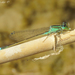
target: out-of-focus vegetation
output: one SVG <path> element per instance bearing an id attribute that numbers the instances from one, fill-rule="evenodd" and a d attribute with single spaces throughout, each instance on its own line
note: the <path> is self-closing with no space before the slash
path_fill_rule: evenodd
<path id="1" fill-rule="evenodd" d="M 75 27 L 75 0 L 0 0 L 0 46 L 4 46 L 9 45 L 13 43 L 15 43 L 15 41 L 10 39 L 9 37 L 9 33 L 13 31 L 26 29 L 27 27 L 28 29 L 44 27 L 49 26 L 55 24 L 60 24 L 64 21 L 68 22 L 70 25 L 71 29 L 74 29 Z M 17 75 L 21 74 L 19 75 L 75 75 L 75 46 L 73 42 L 72 44 L 71 44 L 64 46 L 64 50 L 60 55 L 56 56 L 52 56 L 48 58 L 49 59 L 34 61 L 36 62 L 31 61 L 32 58 L 39 57 L 46 54 L 47 53 L 43 53 L 35 55 L 25 58 L 24 58 L 17 60 L 9 62 L 4 64 L 0 64 L 0 75 Z M 29 59 L 28 61 L 26 60 Z"/>

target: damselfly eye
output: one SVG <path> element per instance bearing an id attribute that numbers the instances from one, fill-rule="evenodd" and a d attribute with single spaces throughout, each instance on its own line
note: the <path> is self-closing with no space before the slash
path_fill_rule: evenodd
<path id="1" fill-rule="evenodd" d="M 63 22 L 64 27 L 68 24 L 65 22 Z"/>

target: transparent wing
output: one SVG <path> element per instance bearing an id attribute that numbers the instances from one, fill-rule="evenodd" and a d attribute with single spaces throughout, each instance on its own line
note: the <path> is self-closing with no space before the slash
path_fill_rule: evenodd
<path id="1" fill-rule="evenodd" d="M 42 28 L 30 30 L 28 30 L 16 31 L 12 32 L 9 37 L 14 40 L 18 42 L 20 42 L 24 40 L 30 39 L 31 38 L 42 34 L 50 30 L 48 29 L 51 27 L 46 27 Z"/>

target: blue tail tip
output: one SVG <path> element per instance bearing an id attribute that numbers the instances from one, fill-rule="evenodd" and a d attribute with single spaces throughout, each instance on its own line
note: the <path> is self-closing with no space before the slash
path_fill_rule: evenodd
<path id="1" fill-rule="evenodd" d="M 1 46 L 0 49 L 1 51 Z"/>

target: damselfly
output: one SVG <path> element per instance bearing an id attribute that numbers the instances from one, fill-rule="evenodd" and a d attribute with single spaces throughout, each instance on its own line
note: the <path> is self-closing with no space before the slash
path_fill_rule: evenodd
<path id="1" fill-rule="evenodd" d="M 70 30 L 70 29 L 67 24 L 66 22 L 62 22 L 64 23 L 61 25 L 51 25 L 50 27 L 46 27 L 37 29 L 29 30 L 15 31 L 10 34 L 10 38 L 11 38 L 17 41 L 18 42 L 20 42 L 31 38 L 39 35 L 48 35 L 54 33 L 63 32 L 65 30 Z M 0 47 L 0 50 L 2 50 L 2 49 L 10 47 L 11 45 L 10 46 Z"/>

